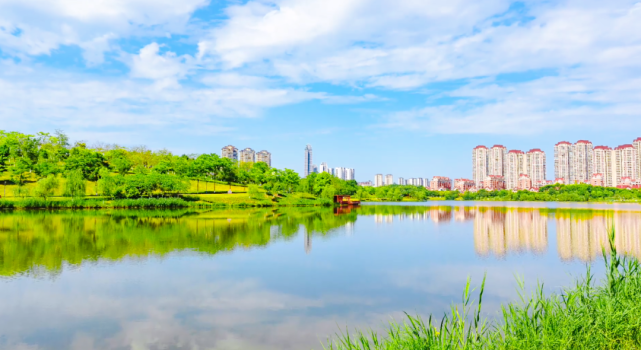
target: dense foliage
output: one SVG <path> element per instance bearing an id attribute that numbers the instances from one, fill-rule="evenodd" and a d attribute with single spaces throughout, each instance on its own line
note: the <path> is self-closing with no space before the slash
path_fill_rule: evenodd
<path id="1" fill-rule="evenodd" d="M 213 187 L 213 192 L 226 192 L 225 185 L 255 185 L 252 196 L 260 198 L 259 192 L 286 194 L 298 191 L 312 195 L 311 199 L 321 197 L 329 199 L 335 194 L 356 194 L 358 186 L 355 181 L 344 181 L 327 174 L 315 174 L 304 180 L 293 170 L 271 168 L 264 162 L 252 163 L 236 162 L 213 153 L 197 155 L 175 155 L 166 150 L 153 151 L 143 147 L 126 148 L 116 145 L 96 145 L 90 148 L 83 142 L 77 142 L 71 147 L 68 137 L 61 131 L 31 135 L 14 132 L 0 131 L 0 172 L 9 183 L 15 185 L 14 196 L 25 198 L 34 195 L 46 200 L 61 186 L 63 195 L 75 199 L 85 196 L 88 182 L 94 183 L 95 195 L 101 195 L 111 199 L 172 196 L 189 191 L 192 182 L 196 182 L 196 193 L 202 193 Z M 24 184 L 35 182 L 38 186 L 33 191 Z"/>

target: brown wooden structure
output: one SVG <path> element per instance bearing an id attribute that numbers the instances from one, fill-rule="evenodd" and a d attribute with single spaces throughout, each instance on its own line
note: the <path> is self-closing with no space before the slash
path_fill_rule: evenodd
<path id="1" fill-rule="evenodd" d="M 335 195 L 334 198 L 334 203 L 339 205 L 340 206 L 355 206 L 360 205 L 360 201 L 358 200 L 353 200 L 352 201 L 351 196 L 345 195 Z"/>

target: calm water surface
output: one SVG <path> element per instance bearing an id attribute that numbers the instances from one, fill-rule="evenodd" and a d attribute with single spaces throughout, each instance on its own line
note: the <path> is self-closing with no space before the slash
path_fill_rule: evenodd
<path id="1" fill-rule="evenodd" d="M 432 202 L 415 205 L 369 205 L 353 210 L 295 208 L 205 211 L 60 211 L 0 212 L 0 349 L 319 349 L 326 338 L 347 326 L 379 329 L 392 318 L 402 319 L 403 311 L 416 315 L 441 314 L 454 302 L 458 302 L 467 277 L 477 286 L 487 273 L 487 287 L 484 305 L 486 317 L 495 317 L 500 303 L 517 299 L 515 276 L 523 276 L 528 287 L 542 281 L 548 291 L 556 291 L 582 274 L 589 263 L 598 277 L 602 271 L 600 251 L 610 226 L 616 226 L 619 250 L 641 258 L 641 205 L 582 205 L 531 203 Z"/>

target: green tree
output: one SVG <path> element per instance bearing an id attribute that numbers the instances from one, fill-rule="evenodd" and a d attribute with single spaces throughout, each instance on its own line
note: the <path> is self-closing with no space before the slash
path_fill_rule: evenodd
<path id="1" fill-rule="evenodd" d="M 43 198 L 45 201 L 49 197 L 53 196 L 55 191 L 59 186 L 59 180 L 54 174 L 50 174 L 45 178 L 39 180 L 34 191 L 34 195 Z"/>
<path id="2" fill-rule="evenodd" d="M 78 198 L 84 197 L 86 193 L 86 181 L 83 173 L 81 169 L 76 169 L 68 172 L 65 183 L 63 195 L 67 197 Z"/>
<path id="3" fill-rule="evenodd" d="M 88 149 L 83 144 L 79 144 L 72 149 L 69 156 L 66 161 L 65 168 L 66 171 L 72 171 L 79 170 L 82 174 L 83 178 L 89 181 L 97 181 L 99 178 L 100 170 L 109 166 L 105 156 L 98 152 Z"/>
<path id="4" fill-rule="evenodd" d="M 23 185 L 25 181 L 28 177 L 32 169 L 32 165 L 31 161 L 27 158 L 18 158 L 15 164 L 10 169 L 12 180 L 19 185 Z"/>

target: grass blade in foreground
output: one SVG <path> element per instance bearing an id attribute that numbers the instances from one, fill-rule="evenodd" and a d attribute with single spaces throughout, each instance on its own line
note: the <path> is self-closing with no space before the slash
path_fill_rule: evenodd
<path id="1" fill-rule="evenodd" d="M 491 325 L 479 319 L 485 278 L 481 287 L 478 304 L 475 310 L 470 300 L 470 284 L 468 279 L 463 295 L 462 307 L 453 306 L 450 312 L 437 322 L 430 316 L 427 322 L 418 317 L 407 315 L 407 319 L 403 324 L 391 323 L 386 335 L 358 333 L 354 335 L 343 333 L 323 347 L 327 350 L 396 350 L 443 349 L 641 349 L 641 268 L 637 259 L 618 256 L 614 241 L 614 230 L 609 235 L 610 252 L 603 251 L 606 268 L 606 276 L 600 285 L 595 286 L 589 267 L 585 277 L 560 294 L 544 295 L 542 285 L 538 286 L 535 293 L 528 298 L 522 298 L 521 303 L 512 303 L 502 306 L 502 321 Z M 475 315 L 471 322 L 469 315 Z"/>

